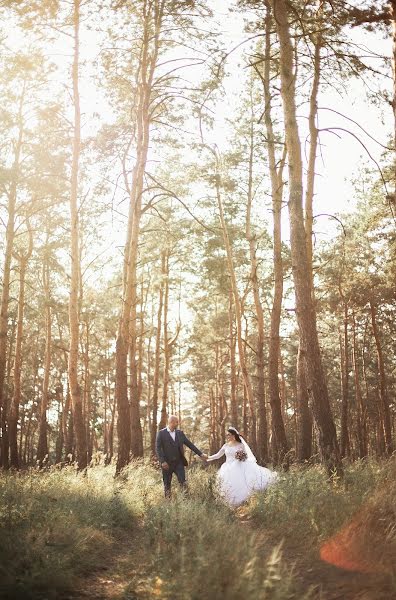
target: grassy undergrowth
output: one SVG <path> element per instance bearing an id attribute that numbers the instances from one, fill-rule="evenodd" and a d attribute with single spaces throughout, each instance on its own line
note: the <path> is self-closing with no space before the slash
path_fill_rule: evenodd
<path id="1" fill-rule="evenodd" d="M 244 509 L 244 514 L 250 514 L 254 527 L 241 523 L 236 514 L 222 503 L 217 494 L 214 469 L 195 469 L 189 475 L 189 493 L 186 497 L 176 489 L 172 501 L 163 500 L 160 474 L 152 466 L 137 463 L 130 466 L 121 478 L 115 480 L 113 467 L 93 467 L 86 475 L 78 474 L 71 468 L 41 472 L 34 471 L 18 474 L 0 473 L 0 598 L 49 599 L 63 598 L 83 576 L 109 564 L 113 555 L 122 550 L 121 537 L 136 550 L 125 585 L 125 598 L 142 598 L 136 590 L 134 577 L 141 566 L 135 562 L 141 560 L 145 575 L 152 580 L 152 597 L 179 600 L 224 600 L 279 600 L 308 598 L 308 590 L 302 590 L 293 575 L 292 565 L 282 557 L 281 540 L 305 552 L 317 552 L 320 542 L 333 534 L 364 505 L 369 506 L 365 522 L 375 527 L 377 514 L 383 525 L 381 532 L 389 552 L 396 552 L 396 491 L 389 474 L 394 472 L 391 463 L 362 462 L 349 467 L 343 483 L 329 484 L 321 468 L 293 469 L 268 491 L 255 495 Z"/>
<path id="2" fill-rule="evenodd" d="M 297 588 L 289 565 L 284 564 L 279 546 L 269 549 L 264 547 L 259 535 L 240 523 L 234 512 L 228 508 L 217 498 L 213 471 L 198 471 L 190 476 L 188 498 L 179 493 L 172 502 L 165 502 L 148 507 L 145 517 L 145 538 L 150 550 L 152 568 L 157 576 L 157 593 L 161 598 L 180 600 L 224 600 L 280 600 L 297 597 L 301 600 L 309 597 Z"/>
<path id="3" fill-rule="evenodd" d="M 285 538 L 292 539 L 308 548 L 315 550 L 320 542 L 336 532 L 345 522 L 349 521 L 366 501 L 375 502 L 384 486 L 389 484 L 389 474 L 394 472 L 394 465 L 392 461 L 380 463 L 366 460 L 356 462 L 346 468 L 344 479 L 329 484 L 324 469 L 319 466 L 304 468 L 295 467 L 281 477 L 277 485 L 270 488 L 263 494 L 256 494 L 249 503 L 248 511 L 258 525 L 278 535 L 280 531 Z"/>
<path id="4" fill-rule="evenodd" d="M 135 466 L 133 477 L 126 481 L 114 481 L 112 468 L 98 467 L 88 470 L 86 475 L 76 473 L 74 468 L 54 469 L 44 472 L 31 471 L 18 474 L 2 473 L 0 477 L 0 597 L 13 599 L 42 598 L 57 598 L 73 587 L 76 578 L 105 563 L 115 544 L 120 532 L 128 531 L 133 542 L 137 522 L 144 510 L 144 504 L 156 479 L 144 466 Z"/>

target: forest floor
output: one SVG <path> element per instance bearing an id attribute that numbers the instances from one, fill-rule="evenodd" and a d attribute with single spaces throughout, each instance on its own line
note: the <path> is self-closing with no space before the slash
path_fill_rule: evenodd
<path id="1" fill-rule="evenodd" d="M 15 474 L 0 473 L 0 599 L 8 600 L 195 600 L 396 600 L 396 462 L 363 462 L 348 466 L 343 480 L 329 483 L 323 470 L 317 466 L 291 469 L 275 486 L 252 497 L 250 501 L 236 510 L 230 510 L 217 495 L 215 469 L 190 468 L 188 497 L 176 490 L 171 501 L 163 500 L 160 473 L 149 464 L 137 463 L 130 466 L 123 477 L 115 479 L 113 467 L 94 467 L 85 474 L 76 473 L 73 469 L 53 469 Z M 345 570 L 321 560 L 324 548 L 339 550 L 340 531 L 343 536 L 344 559 L 361 565 L 363 569 Z"/>
<path id="2" fill-rule="evenodd" d="M 293 570 L 294 576 L 302 590 L 309 594 L 309 598 L 315 600 L 396 600 L 396 593 L 392 580 L 388 577 L 377 574 L 367 574 L 340 569 L 321 560 L 319 556 L 315 558 L 306 554 L 304 549 L 282 539 L 282 558 Z M 150 557 L 144 549 L 136 546 L 128 536 L 124 536 L 119 539 L 117 547 L 107 563 L 99 566 L 96 570 L 79 582 L 74 592 L 66 596 L 64 600 L 153 600 L 162 596 L 157 577 L 152 573 Z M 241 535 L 249 536 L 254 526 L 243 512 L 240 516 Z M 269 535 L 265 543 L 269 549 L 273 541 Z M 201 600 L 211 600 L 210 596 L 203 596 Z"/>
<path id="3" fill-rule="evenodd" d="M 319 552 L 315 555 L 293 539 L 277 539 L 278 531 L 260 531 L 261 545 L 268 550 L 263 552 L 268 555 L 273 547 L 281 544 L 282 559 L 292 571 L 299 588 L 311 600 L 396 600 L 396 590 L 394 580 L 389 576 L 378 573 L 365 573 L 347 570 L 334 566 L 320 559 Z M 96 600 L 152 600 L 162 597 L 161 588 L 161 579 L 153 573 L 151 557 L 146 548 L 136 544 L 130 535 L 122 535 L 109 559 L 78 583 L 73 593 L 68 595 L 65 600 L 89 599 Z M 240 535 L 246 537 L 257 534 L 255 523 L 243 506 L 234 514 L 240 528 Z M 208 595 L 202 595 L 202 600 L 211 600 L 210 591 Z M 144 522 L 139 526 L 144 528 Z"/>

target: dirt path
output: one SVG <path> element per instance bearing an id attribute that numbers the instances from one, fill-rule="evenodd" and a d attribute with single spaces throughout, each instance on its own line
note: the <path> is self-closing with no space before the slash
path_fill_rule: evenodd
<path id="1" fill-rule="evenodd" d="M 96 600 L 153 600 L 156 596 L 156 580 L 152 578 L 149 572 L 149 562 L 139 543 L 141 537 L 138 530 L 133 533 L 122 532 L 118 537 L 111 554 L 106 557 L 106 563 L 101 564 L 93 571 L 80 580 L 75 590 L 65 600 L 89 599 Z"/>
<path id="2" fill-rule="evenodd" d="M 99 600 L 154 600 L 162 597 L 158 579 L 153 573 L 150 557 L 141 546 L 142 535 L 137 531 L 133 534 L 121 533 L 111 555 L 106 557 L 106 564 L 98 565 L 97 569 L 82 579 L 74 593 L 68 596 L 68 600 L 86 599 Z M 312 558 L 312 551 L 304 552 L 289 540 L 283 540 L 282 552 L 284 559 L 293 571 L 295 577 L 304 591 L 312 590 L 312 600 L 396 600 L 394 589 L 392 593 L 390 581 L 381 576 L 356 573 L 341 570 L 325 563 L 317 556 Z M 272 548 L 282 540 L 274 540 L 268 533 L 262 532 L 262 544 L 264 548 Z M 253 530 L 253 524 L 241 511 L 238 516 L 245 533 Z M 213 600 L 208 597 L 201 600 Z"/>

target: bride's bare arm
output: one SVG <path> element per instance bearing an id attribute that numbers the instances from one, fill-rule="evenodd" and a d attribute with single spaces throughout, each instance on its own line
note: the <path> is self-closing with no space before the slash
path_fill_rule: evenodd
<path id="1" fill-rule="evenodd" d="M 225 453 L 225 445 L 223 445 L 221 449 L 215 454 L 208 456 L 207 461 L 212 461 L 221 458 Z"/>

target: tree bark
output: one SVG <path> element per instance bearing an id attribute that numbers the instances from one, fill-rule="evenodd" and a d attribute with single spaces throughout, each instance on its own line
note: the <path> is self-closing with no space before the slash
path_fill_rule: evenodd
<path id="1" fill-rule="evenodd" d="M 355 389 L 356 413 L 357 420 L 356 423 L 357 428 L 358 450 L 359 458 L 364 458 L 367 454 L 367 442 L 366 419 L 366 408 L 364 404 L 361 388 L 358 357 L 358 350 L 355 315 L 353 312 L 352 319 L 353 333 L 352 356 L 354 377 Z"/>
<path id="2" fill-rule="evenodd" d="M 316 324 L 316 315 L 312 295 L 303 210 L 303 177 L 300 140 L 296 115 L 296 102 L 294 64 L 294 54 L 288 20 L 288 6 L 285 0 L 272 0 L 280 47 L 281 91 L 283 107 L 289 168 L 289 206 L 291 252 L 293 277 L 295 290 L 297 319 L 302 346 L 303 360 L 306 376 L 308 391 L 318 434 L 318 442 L 322 458 L 327 467 L 329 474 L 335 472 L 342 473 L 342 469 L 335 427 L 331 412 L 327 386 L 323 368 Z"/>
<path id="3" fill-rule="evenodd" d="M 21 400 L 21 376 L 23 356 L 22 346 L 23 342 L 24 309 L 25 307 L 25 281 L 27 266 L 33 250 L 33 241 L 32 232 L 28 224 L 29 236 L 29 245 L 26 253 L 21 255 L 16 255 L 20 265 L 17 327 L 15 353 L 14 364 L 14 391 L 10 406 L 9 423 L 10 465 L 17 470 L 20 466 L 18 448 L 18 440 L 17 429 L 19 417 L 19 412 Z"/>
<path id="4" fill-rule="evenodd" d="M 307 170 L 305 204 L 304 225 L 305 226 L 308 269 L 313 305 L 315 311 L 314 283 L 313 278 L 313 208 L 315 177 L 315 170 L 318 140 L 318 130 L 316 126 L 317 112 L 317 101 L 320 83 L 321 67 L 321 58 L 322 36 L 320 24 L 318 24 L 317 31 L 313 36 L 314 40 L 313 67 L 313 79 L 310 97 L 310 106 L 308 119 L 310 144 Z M 296 434 L 299 441 L 298 450 L 299 460 L 308 460 L 307 451 L 312 452 L 312 440 L 307 439 L 312 435 L 312 418 L 308 400 L 307 382 L 303 358 L 304 351 L 301 347 L 302 342 L 300 338 L 299 343 L 297 373 L 297 394 L 298 414 L 297 425 L 302 430 Z M 322 3 L 318 2 L 317 16 L 321 14 Z"/>
<path id="5" fill-rule="evenodd" d="M 56 443 L 56 447 L 55 464 L 62 464 L 62 457 L 65 440 L 64 437 L 64 424 L 63 426 L 64 418 L 64 414 L 65 406 L 63 394 L 63 387 L 61 383 L 61 377 L 59 377 L 59 383 L 56 388 L 55 392 L 58 405 L 59 409 L 58 430 L 57 438 Z"/>
<path id="6" fill-rule="evenodd" d="M 49 268 L 48 257 L 43 266 L 43 280 L 45 311 L 45 347 L 44 370 L 40 408 L 39 433 L 37 456 L 37 461 L 41 467 L 45 459 L 48 455 L 47 425 L 47 414 L 49 399 L 49 386 L 51 365 L 52 327 L 50 288 L 50 266 Z"/>
<path id="7" fill-rule="evenodd" d="M 257 447 L 256 430 L 256 418 L 255 413 L 253 388 L 250 375 L 248 371 L 242 329 L 242 307 L 237 284 L 232 248 L 229 236 L 227 224 L 225 219 L 223 203 L 221 193 L 222 182 L 220 171 L 220 159 L 216 152 L 212 150 L 216 161 L 216 195 L 220 222 L 227 259 L 227 263 L 230 280 L 230 287 L 232 292 L 234 304 L 237 335 L 237 342 L 239 362 L 247 398 L 247 403 L 249 411 L 249 424 L 250 442 L 253 452 L 256 452 Z"/>
<path id="8" fill-rule="evenodd" d="M 154 457 L 155 455 L 155 442 L 157 433 L 158 413 L 159 382 L 160 378 L 161 341 L 163 304 L 164 296 L 164 281 L 166 265 L 166 259 L 165 252 L 163 252 L 161 258 L 161 279 L 160 283 L 156 333 L 155 350 L 154 370 L 153 381 L 153 387 L 151 403 L 152 412 L 151 427 L 151 452 Z"/>
<path id="9" fill-rule="evenodd" d="M 128 349 L 132 343 L 131 355 L 136 351 L 137 326 L 136 321 L 138 245 L 142 207 L 143 180 L 146 166 L 151 124 L 150 104 L 154 75 L 157 64 L 159 48 L 159 40 L 163 19 L 164 0 L 157 0 L 145 6 L 143 20 L 142 42 L 137 84 L 136 137 L 136 161 L 134 166 L 130 191 L 130 206 L 124 260 L 123 297 L 116 346 L 116 393 L 118 412 L 117 426 L 119 446 L 116 470 L 118 474 L 129 461 L 131 449 L 131 421 L 137 450 L 142 449 L 139 407 L 139 398 L 132 397 L 131 412 L 128 401 L 127 361 Z M 135 361 L 132 357 L 132 369 L 135 369 Z M 133 387 L 136 373 L 132 373 Z"/>
<path id="10" fill-rule="evenodd" d="M 349 427 L 349 351 L 348 328 L 348 306 L 346 302 L 344 302 L 344 319 L 343 340 L 340 338 L 341 360 L 341 371 L 342 393 L 341 420 L 341 426 L 340 447 L 341 457 L 349 456 L 350 452 Z"/>
<path id="11" fill-rule="evenodd" d="M 169 384 L 169 377 L 170 359 L 171 347 L 169 343 L 168 318 L 169 294 L 169 250 L 165 250 L 163 275 L 164 279 L 164 291 L 163 314 L 163 336 L 164 358 L 163 379 L 161 416 L 159 425 L 159 429 L 166 427 L 167 417 L 168 394 Z"/>
<path id="12" fill-rule="evenodd" d="M 256 370 L 257 383 L 256 388 L 256 402 L 258 417 L 257 440 L 257 457 L 260 462 L 264 463 L 268 463 L 268 429 L 265 388 L 264 355 L 265 332 L 264 315 L 260 296 L 258 275 L 257 244 L 256 236 L 253 234 L 251 224 L 251 215 L 253 196 L 253 172 L 254 150 L 254 115 L 251 113 L 250 132 L 249 139 L 250 143 L 249 154 L 248 187 L 246 217 L 246 238 L 249 244 L 250 266 L 250 277 L 253 293 L 255 310 L 257 321 Z M 253 105 L 253 98 L 251 102 Z"/>
<path id="13" fill-rule="evenodd" d="M 296 388 L 297 418 L 297 439 L 296 456 L 298 461 L 301 462 L 307 461 L 312 455 L 312 415 L 309 406 L 307 387 L 305 377 L 305 373 L 302 362 L 302 353 L 301 346 L 299 344 L 297 360 L 297 384 Z"/>
<path id="14" fill-rule="evenodd" d="M 231 289 L 229 291 L 229 308 L 228 312 L 229 324 L 229 336 L 230 340 L 229 344 L 230 356 L 230 401 L 232 425 L 238 430 L 239 422 L 237 392 L 236 360 L 236 337 L 234 331 L 233 297 Z"/>
<path id="15" fill-rule="evenodd" d="M 68 364 L 68 375 L 73 415 L 73 421 L 76 439 L 76 454 L 75 459 L 79 469 L 84 469 L 87 465 L 87 449 L 86 430 L 83 417 L 81 391 L 78 375 L 79 351 L 79 307 L 80 261 L 79 222 L 78 199 L 79 165 L 81 146 L 81 120 L 79 86 L 79 42 L 80 20 L 80 0 L 73 0 L 73 28 L 74 50 L 72 73 L 74 113 L 74 122 L 73 143 L 70 198 L 70 216 L 71 232 L 70 243 L 71 265 L 69 308 L 69 318 L 70 338 Z"/>
<path id="16" fill-rule="evenodd" d="M 268 369 L 269 398 L 271 410 L 273 445 L 275 449 L 276 462 L 283 464 L 287 468 L 287 455 L 289 448 L 281 408 L 281 396 L 279 384 L 280 325 L 283 293 L 283 272 L 282 249 L 281 215 L 283 192 L 283 172 L 286 156 L 286 145 L 278 168 L 275 143 L 276 144 L 271 112 L 272 106 L 272 96 L 270 86 L 271 70 L 271 26 L 272 22 L 270 8 L 268 4 L 265 25 L 265 52 L 264 71 L 261 78 L 263 83 L 265 108 L 264 115 L 267 138 L 267 152 L 271 185 L 273 220 L 273 254 L 274 276 L 274 292 L 271 312 Z"/>
<path id="17" fill-rule="evenodd" d="M 0 310 L 0 428 L 1 432 L 0 465 L 4 468 L 9 468 L 9 447 L 7 421 L 8 403 L 5 381 L 6 377 L 7 361 L 8 331 L 8 315 L 10 291 L 10 281 L 11 265 L 15 234 L 15 223 L 19 173 L 24 132 L 23 119 L 23 108 L 25 99 L 26 85 L 24 84 L 19 103 L 17 122 L 18 132 L 18 136 L 16 141 L 14 159 L 12 167 L 12 177 L 8 194 L 8 202 L 7 206 L 8 218 L 6 230 L 5 252 L 3 272 L 2 288 Z"/>
<path id="18" fill-rule="evenodd" d="M 380 334 L 377 322 L 377 314 L 376 307 L 373 301 L 371 299 L 370 304 L 371 322 L 376 345 L 377 357 L 378 373 L 380 385 L 380 396 L 382 412 L 385 443 L 385 453 L 390 456 L 393 452 L 392 430 L 390 412 L 387 384 L 382 347 L 381 343 Z"/>

